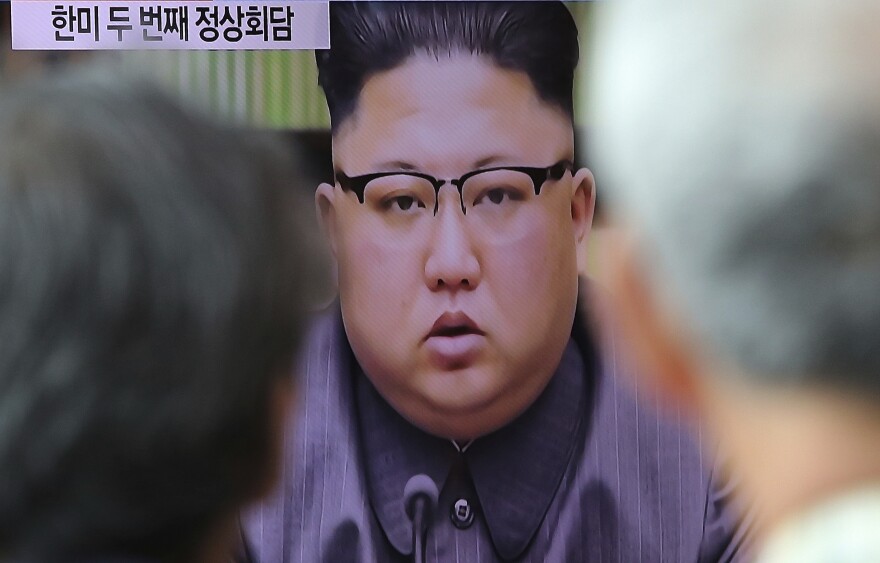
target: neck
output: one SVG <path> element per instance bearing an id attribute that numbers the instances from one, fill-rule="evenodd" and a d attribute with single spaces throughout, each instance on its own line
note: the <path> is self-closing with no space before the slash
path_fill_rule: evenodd
<path id="1" fill-rule="evenodd" d="M 715 422 L 723 440 L 739 463 L 737 470 L 741 472 L 748 493 L 758 501 L 756 508 L 758 521 L 759 536 L 766 536 L 786 520 L 834 496 L 865 485 L 880 484 L 880 449 L 876 446 L 880 438 L 880 406 L 863 399 L 820 391 L 770 391 L 761 389 L 756 392 L 740 393 L 720 400 Z"/>

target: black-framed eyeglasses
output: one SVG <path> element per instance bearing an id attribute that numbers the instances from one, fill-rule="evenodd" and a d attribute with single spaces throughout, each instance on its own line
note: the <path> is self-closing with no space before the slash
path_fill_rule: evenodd
<path id="1" fill-rule="evenodd" d="M 559 180 L 569 171 L 573 171 L 574 165 L 570 160 L 561 160 L 548 167 L 504 166 L 479 169 L 467 173 L 456 179 L 440 179 L 424 173 L 407 171 L 371 173 L 352 177 L 339 170 L 335 171 L 335 180 L 343 190 L 353 192 L 361 204 L 368 203 L 379 212 L 392 215 L 394 220 L 402 220 L 398 215 L 414 216 L 432 208 L 434 216 L 439 210 L 439 189 L 448 183 L 456 187 L 459 193 L 462 211 L 466 216 L 469 211 L 476 210 L 497 215 L 512 212 L 513 208 L 538 196 L 544 183 L 550 180 Z"/>

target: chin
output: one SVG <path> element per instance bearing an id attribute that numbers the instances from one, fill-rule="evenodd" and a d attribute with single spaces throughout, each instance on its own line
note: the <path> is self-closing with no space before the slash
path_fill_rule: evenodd
<path id="1" fill-rule="evenodd" d="M 503 385 L 482 369 L 468 368 L 460 370 L 435 372 L 426 377 L 425 385 L 419 390 L 420 394 L 433 410 L 451 415 L 461 415 L 480 412 L 485 410 L 497 403 L 504 391 Z"/>
<path id="2" fill-rule="evenodd" d="M 513 417 L 506 416 L 509 406 L 504 398 L 504 388 L 487 382 L 482 385 L 473 385 L 473 381 L 467 383 L 453 382 L 447 374 L 442 374 L 446 381 L 436 382 L 433 388 L 418 390 L 420 407 L 416 407 L 407 418 L 415 425 L 430 433 L 444 438 L 459 439 L 469 439 L 490 433 L 511 421 Z"/>
<path id="3" fill-rule="evenodd" d="M 432 413 L 427 417 L 425 412 L 420 412 L 420 419 L 408 419 L 413 425 L 434 436 L 445 439 L 460 440 L 469 440 L 481 437 L 494 431 L 506 424 L 493 420 L 481 413 L 475 414 L 450 416 Z"/>

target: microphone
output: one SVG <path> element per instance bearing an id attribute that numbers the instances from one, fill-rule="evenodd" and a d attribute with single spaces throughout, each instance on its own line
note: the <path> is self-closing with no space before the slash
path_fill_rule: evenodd
<path id="1" fill-rule="evenodd" d="M 413 550 L 413 563 L 425 563 L 425 543 L 427 531 L 431 524 L 432 518 L 438 504 L 439 493 L 436 485 L 431 478 L 423 474 L 419 474 L 410 478 L 404 488 L 404 504 L 406 513 L 412 524 Z"/>

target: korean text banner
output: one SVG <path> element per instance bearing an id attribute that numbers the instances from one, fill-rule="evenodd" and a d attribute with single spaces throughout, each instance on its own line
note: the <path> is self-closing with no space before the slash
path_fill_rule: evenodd
<path id="1" fill-rule="evenodd" d="M 98 0 L 94 1 L 12 0 L 11 7 L 13 49 L 77 50 L 88 49 L 325 49 L 330 47 L 328 1 L 230 1 L 226 2 L 198 1 L 129 1 Z"/>

